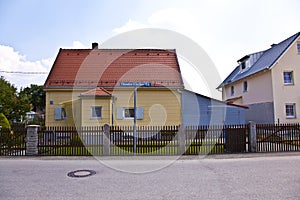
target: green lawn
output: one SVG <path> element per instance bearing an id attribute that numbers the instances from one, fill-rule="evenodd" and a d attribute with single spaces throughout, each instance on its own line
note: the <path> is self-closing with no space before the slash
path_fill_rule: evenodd
<path id="1" fill-rule="evenodd" d="M 103 155 L 103 150 L 101 145 L 96 145 L 92 146 L 81 146 L 77 147 L 73 146 L 66 146 L 46 147 L 42 148 L 43 155 L 64 155 L 68 156 L 75 155 L 73 156 L 88 155 Z M 179 147 L 178 142 L 172 141 L 170 142 L 156 142 L 155 144 L 151 143 L 147 144 L 145 143 L 141 144 L 137 144 L 137 155 L 179 155 Z M 211 154 L 215 154 L 224 153 L 224 145 L 220 144 L 215 145 L 210 143 L 195 143 L 195 142 L 185 147 L 185 155 Z M 110 155 L 133 155 L 134 150 L 133 143 L 129 143 L 125 144 L 118 144 L 110 146 Z"/>

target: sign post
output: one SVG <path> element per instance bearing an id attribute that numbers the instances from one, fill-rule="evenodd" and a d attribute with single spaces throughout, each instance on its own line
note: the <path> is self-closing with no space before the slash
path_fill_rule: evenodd
<path id="1" fill-rule="evenodd" d="M 136 97 L 137 95 L 136 96 L 137 91 L 137 87 L 135 85 L 134 90 L 134 125 L 133 129 L 134 141 L 133 140 L 134 146 L 134 155 L 136 155 L 136 145 L 137 141 L 136 126 L 136 119 L 137 111 L 136 107 L 137 101 Z"/>
<path id="2" fill-rule="evenodd" d="M 120 82 L 120 86 L 125 87 L 134 87 L 134 118 L 133 135 L 133 145 L 134 155 L 136 155 L 137 139 L 136 127 L 137 113 L 137 87 L 151 87 L 151 83 L 149 82 Z"/>

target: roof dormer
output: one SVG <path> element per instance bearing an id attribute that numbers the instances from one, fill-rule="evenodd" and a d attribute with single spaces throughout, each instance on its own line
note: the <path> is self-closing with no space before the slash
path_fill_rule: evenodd
<path id="1" fill-rule="evenodd" d="M 247 55 L 243 57 L 237 61 L 239 63 L 240 69 L 241 72 L 248 68 L 249 67 L 249 63 L 247 62 L 250 57 L 251 56 Z"/>

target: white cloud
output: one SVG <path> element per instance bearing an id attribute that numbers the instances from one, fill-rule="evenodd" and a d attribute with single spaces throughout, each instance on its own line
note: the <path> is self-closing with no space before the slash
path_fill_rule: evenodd
<path id="1" fill-rule="evenodd" d="M 205 50 L 215 64 L 218 71 L 223 80 L 237 65 L 237 60 L 247 54 L 267 49 L 273 43 L 277 43 L 294 34 L 300 30 L 297 20 L 300 16 L 296 8 L 299 2 L 293 0 L 289 5 L 285 1 L 277 0 L 270 0 L 262 1 L 256 0 L 246 3 L 244 1 L 232 0 L 220 1 L 216 0 L 206 1 L 190 1 L 186 3 L 174 0 L 170 6 L 172 7 L 158 10 L 147 16 L 142 17 L 147 20 L 131 19 L 121 27 L 114 29 L 115 34 L 140 28 L 160 28 L 172 30 L 182 34 L 193 40 Z"/>
<path id="2" fill-rule="evenodd" d="M 26 59 L 26 55 L 21 55 L 11 47 L 2 45 L 0 45 L 0 70 L 5 72 L 0 72 L 0 76 L 2 76 L 17 88 L 29 86 L 31 84 L 36 84 L 41 85 L 46 81 L 47 74 L 31 74 L 11 73 L 12 72 L 49 72 L 54 60 L 53 58 L 44 59 L 36 61 L 30 61 Z"/>
<path id="3" fill-rule="evenodd" d="M 32 84 L 43 85 L 49 73 L 54 62 L 55 58 L 49 58 L 33 61 L 27 60 L 26 55 L 22 55 L 13 48 L 9 46 L 0 45 L 0 76 L 2 76 L 8 81 L 12 84 L 19 89 L 22 87 L 26 87 Z M 67 49 L 84 49 L 89 48 L 79 41 L 73 41 L 71 46 L 60 47 Z M 46 74 L 33 74 L 11 73 L 12 72 L 46 72 Z"/>
<path id="4" fill-rule="evenodd" d="M 83 49 L 92 48 L 89 46 L 87 46 L 82 43 L 79 41 L 73 41 L 72 45 L 70 46 L 63 46 L 59 48 L 68 49 Z"/>
<path id="5" fill-rule="evenodd" d="M 118 28 L 113 29 L 113 32 L 117 34 L 125 32 L 132 30 L 138 29 L 145 28 L 149 27 L 149 25 L 145 24 L 142 23 L 131 19 L 129 19 L 124 25 Z"/>
<path id="6" fill-rule="evenodd" d="M 148 19 L 148 23 L 155 26 L 170 26 L 168 27 L 177 26 L 184 26 L 188 24 L 193 24 L 195 21 L 191 13 L 186 10 L 178 8 L 169 8 L 161 10 L 160 10 L 152 14 Z"/>
<path id="7" fill-rule="evenodd" d="M 144 23 L 130 19 L 129 21 L 122 26 L 113 30 L 114 33 L 121 33 L 141 28 L 160 28 L 172 30 L 176 31 L 187 36 L 197 35 L 199 29 L 195 25 L 197 21 L 195 17 L 187 10 L 179 8 L 167 8 L 153 13 L 152 15 L 148 17 L 147 22 Z M 198 74 L 193 71 L 193 67 L 179 57 L 179 60 L 184 81 L 186 88 L 195 92 L 203 94 L 208 96 L 210 95 L 209 90 L 206 86 L 202 76 Z M 131 48 L 129 43 L 127 48 Z M 195 29 L 197 30 L 195 33 Z M 190 25 L 193 24 L 193 26 Z"/>

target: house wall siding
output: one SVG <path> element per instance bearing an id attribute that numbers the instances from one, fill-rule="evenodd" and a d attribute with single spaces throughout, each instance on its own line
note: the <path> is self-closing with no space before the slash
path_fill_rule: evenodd
<path id="1" fill-rule="evenodd" d="M 75 91 L 69 90 L 46 90 L 46 126 L 73 126 L 75 123 L 87 126 L 102 125 L 106 123 L 111 124 L 112 114 L 110 110 L 112 110 L 112 100 L 96 99 L 95 101 L 93 98 L 89 100 L 85 98 L 79 100 L 79 95 L 84 92 L 88 91 L 88 89 Z M 160 88 L 138 88 L 137 93 L 137 107 L 144 107 L 144 118 L 141 120 L 137 120 L 137 125 L 179 125 L 181 122 L 181 95 L 176 89 Z M 119 120 L 116 118 L 117 114 L 117 107 L 128 108 L 133 108 L 133 88 L 115 88 L 113 89 L 107 89 L 116 99 L 114 105 L 114 125 L 133 125 L 133 119 L 125 119 Z M 103 118 L 100 120 L 90 120 L 90 107 L 94 105 L 102 106 L 102 110 Z M 61 106 L 61 102 L 67 102 L 62 105 L 66 108 L 67 120 L 54 120 L 54 109 Z M 54 105 L 49 105 L 51 100 Z"/>
<path id="2" fill-rule="evenodd" d="M 250 108 L 245 111 L 245 118 L 246 122 L 253 121 L 257 123 L 265 123 L 270 124 L 274 123 L 274 107 L 273 102 L 265 102 L 267 103 L 263 103 L 251 104 L 247 106 Z"/>
<path id="3" fill-rule="evenodd" d="M 111 99 L 109 98 L 83 98 L 81 101 L 82 105 L 81 112 L 81 125 L 84 126 L 102 126 L 105 124 L 111 124 Z M 102 108 L 102 117 L 99 119 L 92 119 L 91 116 L 91 107 L 93 106 L 101 106 Z"/>
<path id="4" fill-rule="evenodd" d="M 46 90 L 46 113 L 45 120 L 46 126 L 73 126 L 74 124 L 72 111 L 71 113 L 70 108 L 72 107 L 68 107 L 66 114 L 67 117 L 66 120 L 55 120 L 54 117 L 54 109 L 57 108 L 62 107 L 62 103 L 64 102 L 71 101 L 73 96 L 78 96 L 80 93 L 80 91 L 76 92 L 77 91 L 72 92 L 72 90 Z M 52 104 L 49 104 L 51 100 Z"/>
<path id="5" fill-rule="evenodd" d="M 270 71 L 267 71 L 260 73 L 228 85 L 226 85 L 223 91 L 223 100 L 226 100 L 225 101 L 229 99 L 240 98 L 236 101 L 233 101 L 233 103 L 245 105 L 257 104 L 258 103 L 273 102 L 272 80 L 272 75 Z M 247 81 L 248 85 L 248 91 L 245 92 L 243 87 L 244 81 Z M 232 97 L 231 92 L 231 86 L 234 86 L 234 94 Z"/>
<path id="6" fill-rule="evenodd" d="M 181 98 L 180 93 L 178 93 L 176 89 L 155 89 L 139 88 L 137 91 L 137 107 L 144 108 L 144 118 L 141 120 L 137 120 L 137 125 L 179 125 L 181 121 Z M 133 88 L 129 89 L 114 89 L 111 94 L 117 98 L 114 104 L 114 117 L 117 116 L 117 108 L 133 108 L 134 98 Z M 133 119 L 125 119 L 119 120 L 115 117 L 114 122 L 115 125 L 133 125 Z"/>
<path id="7" fill-rule="evenodd" d="M 300 119 L 300 76 L 300 56 L 297 50 L 297 44 L 300 40 L 294 43 L 276 64 L 271 70 L 272 72 L 273 81 L 272 81 L 274 97 L 274 105 L 275 121 L 279 121 L 281 123 L 298 123 Z M 285 103 L 296 103 L 296 118 L 286 118 L 285 107 Z M 293 77 L 294 85 L 284 85 L 283 72 L 286 71 L 293 71 Z"/>

